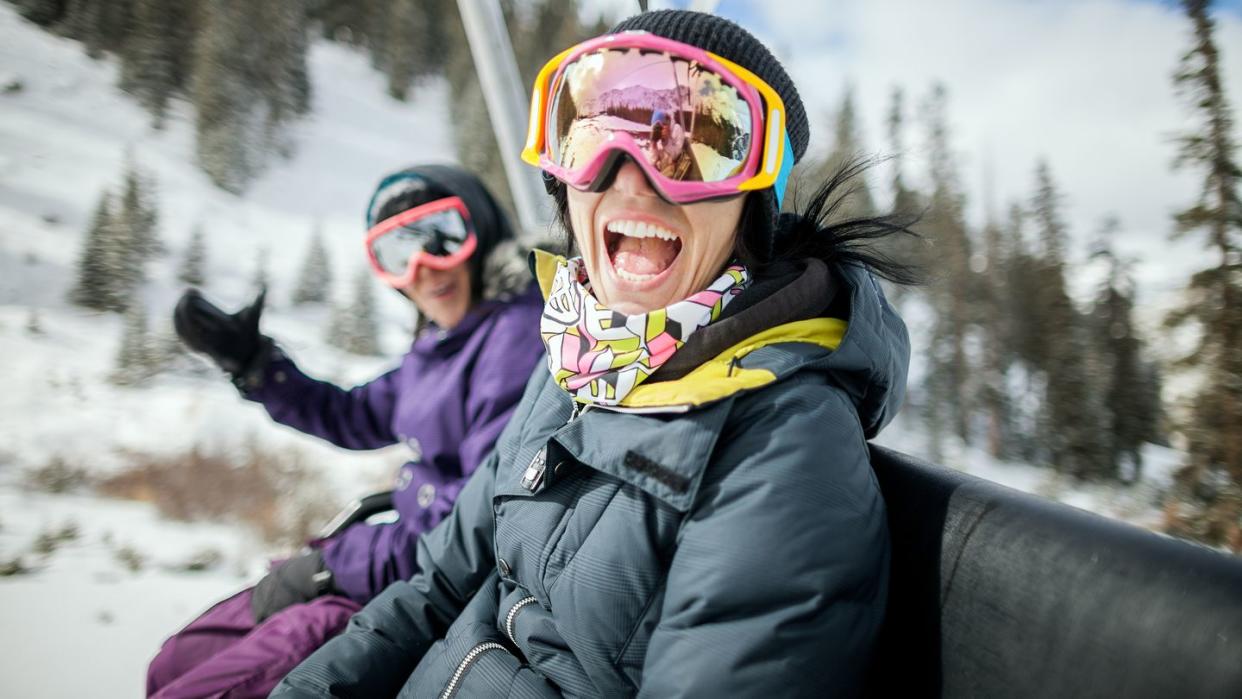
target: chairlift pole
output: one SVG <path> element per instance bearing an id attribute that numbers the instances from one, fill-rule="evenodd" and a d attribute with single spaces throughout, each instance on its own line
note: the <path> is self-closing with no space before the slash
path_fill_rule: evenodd
<path id="1" fill-rule="evenodd" d="M 539 171 L 521 162 L 520 153 L 524 144 L 529 107 L 527 89 L 521 78 L 504 18 L 497 0 L 458 0 L 458 6 L 499 148 L 502 162 L 517 211 L 521 230 L 519 234 L 525 243 L 536 242 L 551 220 L 551 205 L 544 189 Z"/>

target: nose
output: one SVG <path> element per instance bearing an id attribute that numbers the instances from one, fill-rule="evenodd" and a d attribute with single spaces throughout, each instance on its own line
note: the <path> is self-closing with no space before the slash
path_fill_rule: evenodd
<path id="1" fill-rule="evenodd" d="M 632 196 L 657 196 L 639 166 L 627 157 L 619 167 L 611 187 L 620 193 Z"/>

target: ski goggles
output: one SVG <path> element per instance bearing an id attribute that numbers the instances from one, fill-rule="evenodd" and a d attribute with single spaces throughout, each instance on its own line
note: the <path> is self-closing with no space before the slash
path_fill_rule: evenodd
<path id="1" fill-rule="evenodd" d="M 523 160 L 569 186 L 585 191 L 599 191 L 605 188 L 625 155 L 642 169 L 658 194 L 672 203 L 684 204 L 772 188 L 779 204 L 795 157 L 786 129 L 783 101 L 769 85 L 746 69 L 707 51 L 645 32 L 624 32 L 590 39 L 553 57 L 538 74 L 532 93 L 530 118 Z"/>
<path id="2" fill-rule="evenodd" d="M 365 242 L 369 260 L 373 270 L 387 283 L 399 289 L 413 284 L 418 267 L 424 266 L 439 270 L 451 269 L 468 259 L 478 246 L 465 203 L 459 197 L 447 197 L 407 210 L 378 223 L 368 231 Z"/>

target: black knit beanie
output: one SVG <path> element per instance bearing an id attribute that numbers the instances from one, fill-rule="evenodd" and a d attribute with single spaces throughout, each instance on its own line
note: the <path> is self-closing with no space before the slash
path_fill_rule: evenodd
<path id="1" fill-rule="evenodd" d="M 722 57 L 751 71 L 774 89 L 784 102 L 786 113 L 786 125 L 796 161 L 801 159 L 807 148 L 810 136 L 810 128 L 803 104 L 794 83 L 780 63 L 763 44 L 748 31 L 730 20 L 715 15 L 685 10 L 657 10 L 636 15 L 622 21 L 610 30 L 610 34 L 626 31 L 640 30 L 699 48 Z"/>

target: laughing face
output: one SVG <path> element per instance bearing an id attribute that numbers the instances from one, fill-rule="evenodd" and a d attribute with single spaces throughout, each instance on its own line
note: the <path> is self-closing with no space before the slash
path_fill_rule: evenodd
<path id="1" fill-rule="evenodd" d="M 677 206 L 664 201 L 651 188 L 638 166 L 628 161 L 622 164 L 610 188 L 597 194 L 568 188 L 568 208 L 577 246 L 581 250 L 595 296 L 604 305 L 621 314 L 634 315 L 671 305 L 707 287 L 721 272 L 731 255 L 745 197 Z"/>

